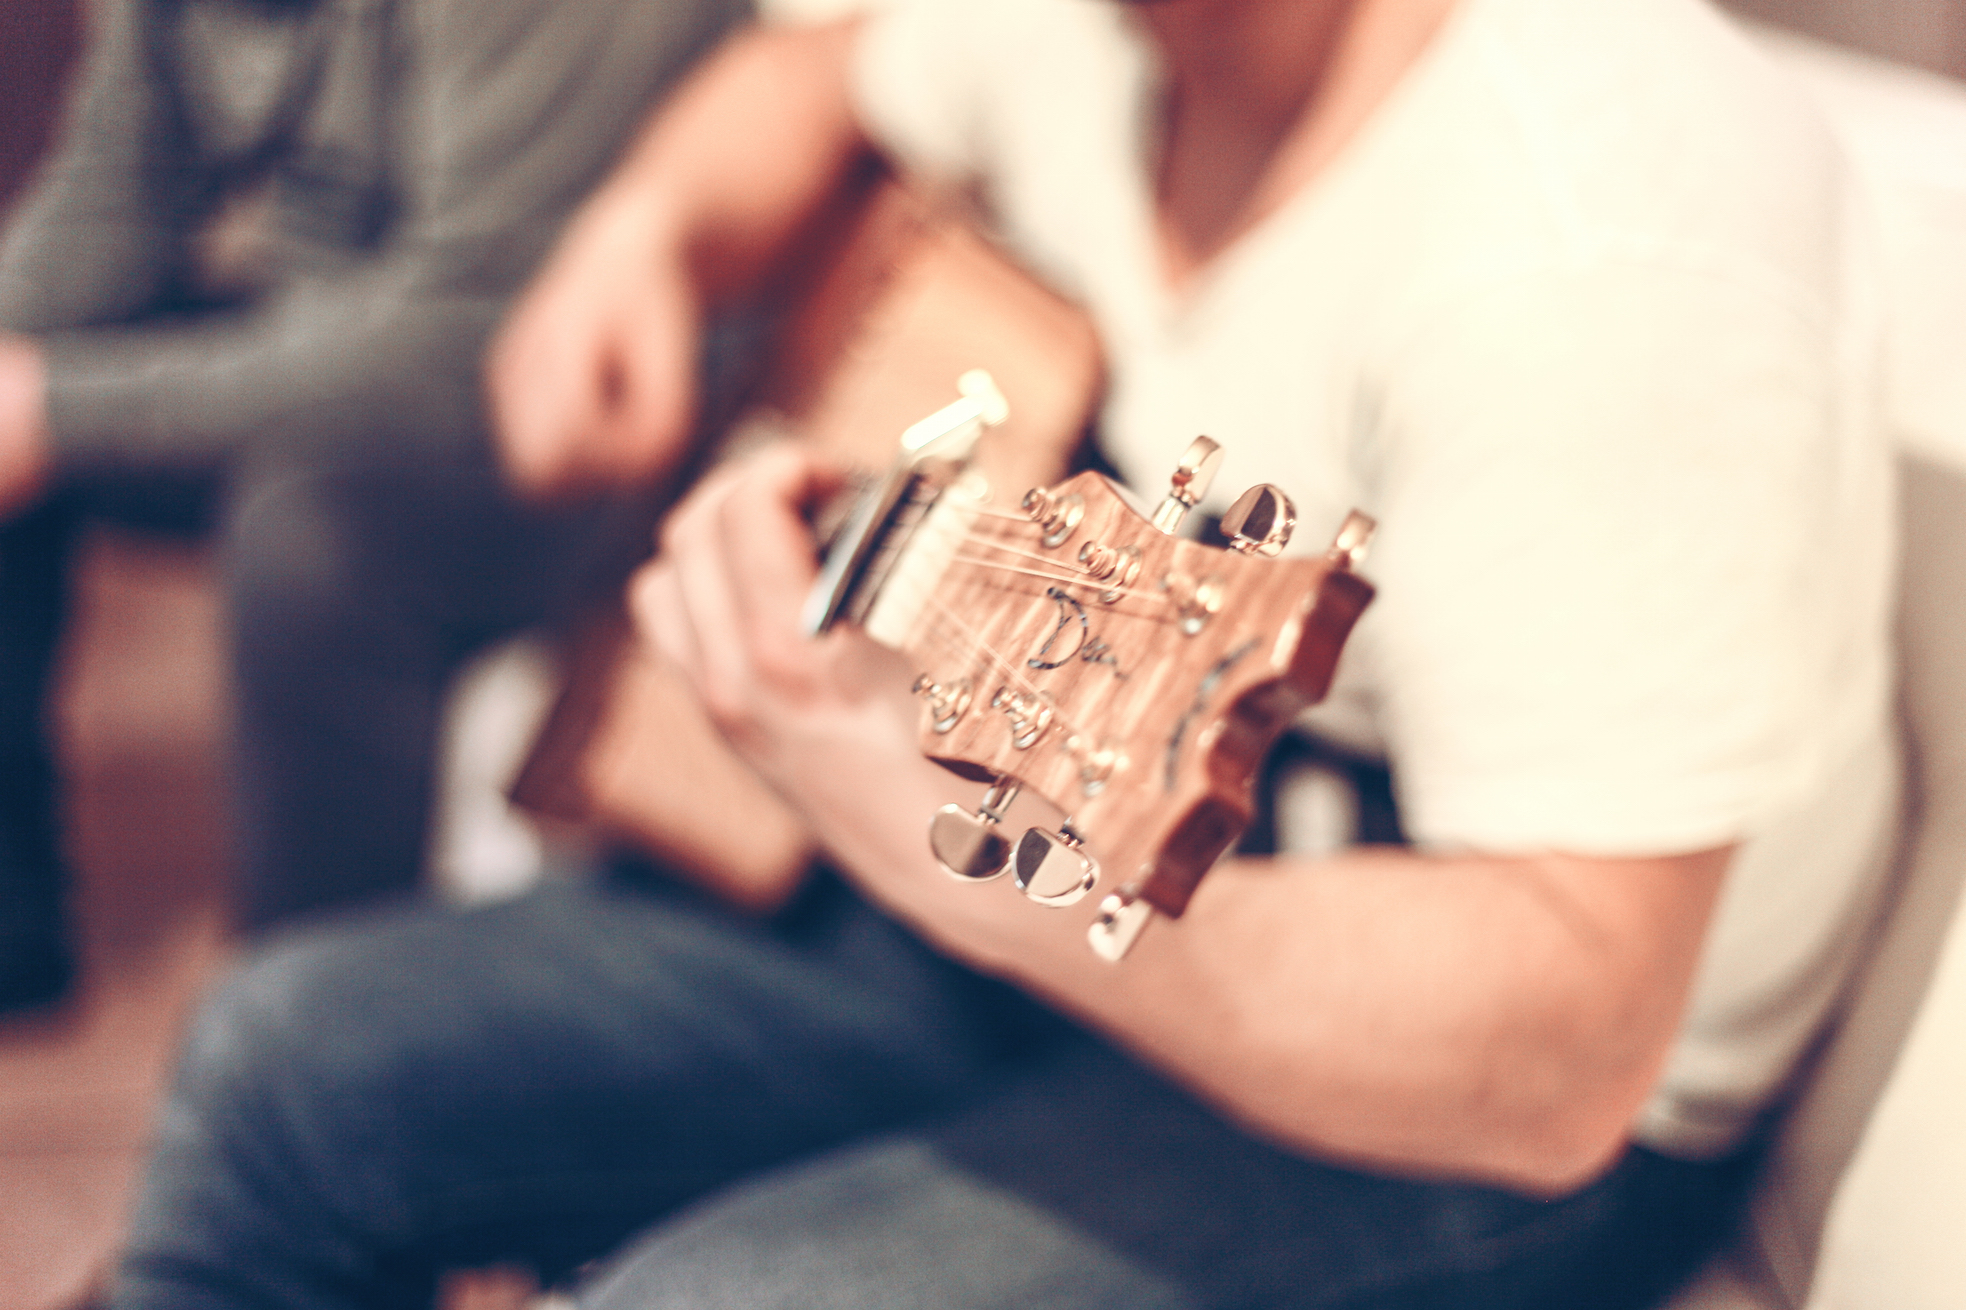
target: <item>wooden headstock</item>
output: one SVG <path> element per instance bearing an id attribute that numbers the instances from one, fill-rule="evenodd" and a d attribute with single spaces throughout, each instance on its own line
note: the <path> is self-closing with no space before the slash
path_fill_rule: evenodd
<path id="1" fill-rule="evenodd" d="M 1290 502 L 1273 488 L 1258 488 L 1237 504 L 1238 549 L 1218 549 L 1169 535 L 1214 472 L 1215 444 L 1203 438 L 1177 471 L 1169 498 L 1150 518 L 1095 472 L 1030 492 L 1016 509 L 979 502 L 956 484 L 927 512 L 864 618 L 870 634 L 912 657 L 921 671 L 923 752 L 962 776 L 991 784 L 977 815 L 950 806 L 936 818 L 932 841 L 951 873 L 981 879 L 1009 872 L 1031 898 L 1054 905 L 1076 902 L 1101 881 L 1114 888 L 1093 931 L 1094 946 L 1111 959 L 1124 954 L 1153 907 L 1178 917 L 1201 878 L 1253 817 L 1253 779 L 1268 748 L 1294 715 L 1327 693 L 1343 643 L 1374 591 L 1354 570 L 1372 526 L 1361 514 L 1348 519 L 1332 549 L 1316 558 L 1273 559 L 1290 528 Z M 1014 843 L 997 831 L 1004 810 L 1019 789 L 1034 791 L 1071 817 L 1058 831 L 1032 830 Z"/>

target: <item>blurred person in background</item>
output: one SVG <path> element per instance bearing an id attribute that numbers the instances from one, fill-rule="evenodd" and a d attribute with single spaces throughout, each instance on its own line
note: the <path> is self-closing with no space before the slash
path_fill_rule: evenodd
<path id="1" fill-rule="evenodd" d="M 774 917 L 750 920 L 687 889 L 569 883 L 469 915 L 424 906 L 305 937 L 246 966 L 198 1022 L 140 1199 L 115 1307 L 419 1306 L 445 1264 L 520 1261 L 554 1280 L 644 1234 L 584 1291 L 596 1307 L 1481 1307 L 1609 1310 L 1654 1304 L 1718 1239 L 1754 1162 L 1756 1126 L 1841 988 L 1891 844 L 1896 783 L 1889 720 L 1890 467 L 1873 408 L 1878 327 L 1852 186 L 1812 108 L 1734 29 L 1696 0 L 920 0 L 852 25 L 749 35 L 704 65 L 573 223 L 491 353 L 506 461 L 533 491 L 638 482 L 682 457 L 701 316 L 746 289 L 869 151 L 974 194 L 1024 263 L 1089 306 L 1112 369 L 1099 440 L 1121 472 L 1150 489 L 1198 430 L 1225 439 L 1241 477 L 1285 486 L 1309 523 L 1361 504 L 1382 520 L 1369 571 L 1380 590 L 1313 725 L 1384 752 L 1411 845 L 1229 859 L 1116 969 L 1086 951 L 1091 905 L 1051 915 L 938 871 L 922 832 L 939 802 L 976 797 L 919 756 L 910 675 L 848 631 L 806 639 L 797 618 L 817 566 L 803 509 L 832 484 L 808 457 L 782 447 L 714 476 L 674 513 L 636 593 L 641 622 L 751 762 L 808 817 L 832 860 Z"/>
<path id="2" fill-rule="evenodd" d="M 45 708 L 68 571 L 83 526 L 93 521 L 216 539 L 229 607 L 238 697 L 234 765 L 245 927 L 415 884 L 423 863 L 439 701 L 451 671 L 489 638 L 548 619 L 623 571 L 647 537 L 626 505 L 547 510 L 515 505 L 496 473 L 487 440 L 478 361 L 487 335 L 575 203 L 595 184 L 652 98 L 744 11 L 744 0 L 103 0 L 60 136 L 0 244 L 0 1011 L 59 999 L 72 977 Z"/>

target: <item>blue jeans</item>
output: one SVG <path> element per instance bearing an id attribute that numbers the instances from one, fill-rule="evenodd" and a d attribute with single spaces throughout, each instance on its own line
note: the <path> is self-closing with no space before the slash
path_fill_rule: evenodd
<path id="1" fill-rule="evenodd" d="M 1123 1054 L 1005 988 L 941 959 L 826 876 L 769 922 L 741 919 L 680 889 L 578 881 L 480 912 L 414 907 L 309 932 L 276 946 L 238 973 L 197 1023 L 137 1209 L 131 1246 L 110 1304 L 117 1307 L 424 1307 L 442 1268 L 520 1261 L 552 1280 L 575 1278 L 596 1307 L 827 1308 L 1363 1306 L 1606 1307 L 1648 1305 L 1703 1256 L 1740 1192 L 1743 1164 L 1692 1165 L 1636 1149 L 1604 1179 L 1561 1201 L 1534 1201 L 1489 1188 L 1379 1178 L 1281 1152 L 1245 1135 Z"/>

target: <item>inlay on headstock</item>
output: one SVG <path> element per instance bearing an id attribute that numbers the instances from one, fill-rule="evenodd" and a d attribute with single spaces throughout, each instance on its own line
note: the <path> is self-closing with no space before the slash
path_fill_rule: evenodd
<path id="1" fill-rule="evenodd" d="M 1253 816 L 1252 782 L 1264 754 L 1292 717 L 1326 693 L 1343 643 L 1374 590 L 1357 572 L 1373 523 L 1355 511 L 1321 557 L 1278 559 L 1296 521 L 1288 496 L 1268 485 L 1245 492 L 1223 522 L 1232 548 L 1220 550 L 1172 535 L 1207 491 L 1223 453 L 1211 439 L 1199 437 L 1174 471 L 1166 498 L 1147 515 L 1096 472 L 1031 490 L 1012 506 L 993 501 L 963 466 L 979 435 L 1005 408 L 992 387 L 966 375 L 962 400 L 912 428 L 902 460 L 831 559 L 812 611 L 816 629 L 845 614 L 917 663 L 924 753 L 987 790 L 975 814 L 950 805 L 932 818 L 930 838 L 937 857 L 952 875 L 981 882 L 1008 874 L 1037 903 L 1071 905 L 1102 884 L 1112 888 L 1090 933 L 1095 951 L 1115 961 L 1126 953 L 1155 909 L 1178 917 L 1202 877 Z M 1013 840 L 1001 830 L 1009 804 L 1026 788 L 1072 816 L 1055 830 L 1032 828 Z"/>

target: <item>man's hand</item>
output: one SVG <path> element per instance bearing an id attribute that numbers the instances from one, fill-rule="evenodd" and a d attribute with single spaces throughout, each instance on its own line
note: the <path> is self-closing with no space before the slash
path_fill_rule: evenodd
<path id="1" fill-rule="evenodd" d="M 544 269 L 517 304 L 489 351 L 487 376 L 490 402 L 502 460 L 512 484 L 528 495 L 547 498 L 581 490 L 645 485 L 661 474 L 686 440 L 692 424 L 698 316 L 693 289 L 657 216 L 644 212 L 628 197 L 604 190 L 580 212 Z"/>
<path id="2" fill-rule="evenodd" d="M 32 501 L 45 488 L 51 465 L 45 406 L 45 367 L 39 346 L 30 339 L 10 334 L 0 334 L 0 520 L 8 517 Z"/>
<path id="3" fill-rule="evenodd" d="M 897 659 L 854 630 L 839 630 L 814 640 L 803 632 L 799 615 L 817 572 L 812 539 L 801 511 L 840 486 L 838 473 L 788 443 L 716 471 L 668 517 L 658 558 L 638 575 L 633 588 L 634 613 L 644 636 L 689 678 L 714 722 L 761 774 L 821 823 L 851 806 L 830 790 L 845 775 L 858 784 L 883 769 L 920 767 L 907 674 Z"/>

